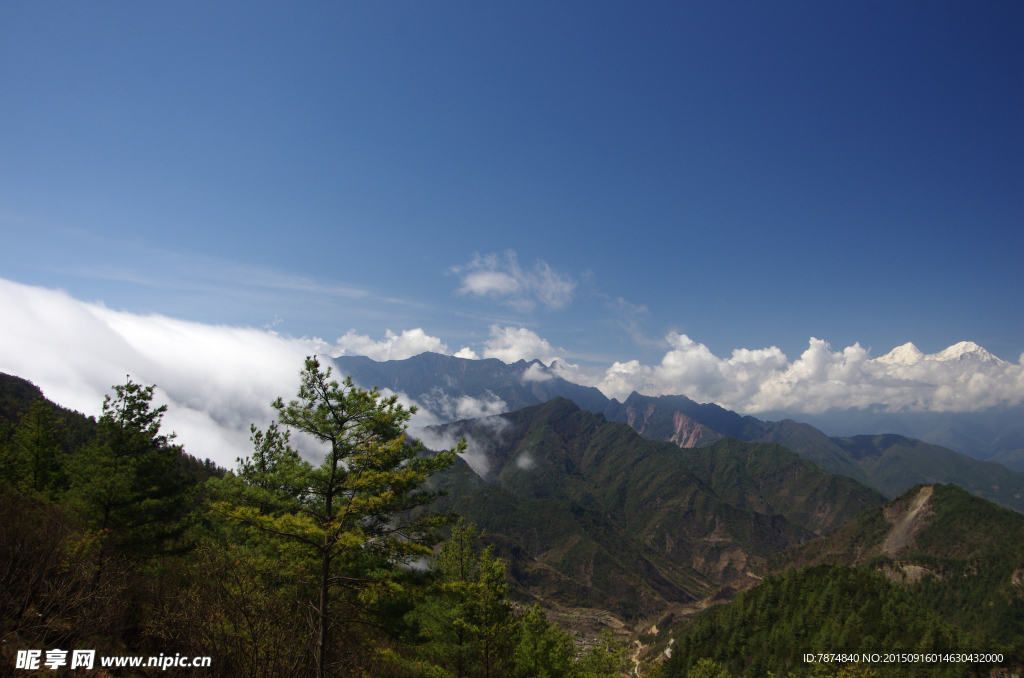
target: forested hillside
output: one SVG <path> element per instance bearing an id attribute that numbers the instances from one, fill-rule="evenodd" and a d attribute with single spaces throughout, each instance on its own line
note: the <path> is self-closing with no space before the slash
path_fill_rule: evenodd
<path id="1" fill-rule="evenodd" d="M 438 503 L 480 525 L 511 562 L 521 592 L 540 600 L 609 609 L 629 619 L 659 614 L 673 604 L 699 600 L 723 585 L 749 586 L 748 569 L 776 552 L 838 526 L 863 509 L 883 503 L 885 497 L 851 479 L 829 473 L 780 446 L 726 439 L 700 450 L 681 449 L 672 444 L 645 439 L 628 426 L 585 411 L 566 399 L 556 398 L 542 404 L 491 418 L 449 424 L 429 431 L 435 438 L 453 440 L 467 435 L 479 450 L 485 450 L 487 465 L 482 478 L 461 464 L 436 480 L 450 494 Z"/>
<path id="2" fill-rule="evenodd" d="M 1024 516 L 976 497 L 953 485 L 917 486 L 886 505 L 867 510 L 832 533 L 771 557 L 763 566 L 764 582 L 730 602 L 671 628 L 661 628 L 660 645 L 667 648 L 671 638 L 671 659 L 661 668 L 664 678 L 683 676 L 703 658 L 721 663 L 733 675 L 760 676 L 767 671 L 811 676 L 816 668 L 803 660 L 804 653 L 917 653 L 922 654 L 999 653 L 1004 667 L 1024 666 Z M 924 661 L 882 661 L 869 664 L 880 675 L 905 676 L 989 675 L 992 661 Z"/>
<path id="3" fill-rule="evenodd" d="M 986 675 L 993 663 L 808 665 L 804 652 L 998 652 L 1005 668 L 1024 665 L 1024 517 L 951 486 L 919 486 L 892 501 L 850 478 L 828 472 L 780 445 L 725 438 L 696 449 L 644 438 L 629 424 L 612 422 L 561 398 L 496 417 L 462 421 L 421 432 L 455 447 L 429 452 L 402 435 L 410 414 L 394 400 L 331 379 L 315 360 L 309 360 L 297 399 L 277 401 L 278 421 L 266 430 L 251 429 L 252 452 L 230 472 L 188 455 L 161 426 L 163 409 L 152 405 L 154 388 L 129 381 L 112 388 L 99 419 L 89 419 L 49 402 L 28 381 L 0 376 L 0 563 L 0 662 L 7 673 L 19 649 L 94 648 L 100 656 L 210 656 L 213 668 L 138 671 L 121 675 L 467 677 L 755 676 Z M 310 465 L 289 444 L 294 430 L 321 439 L 327 451 L 322 464 Z M 460 456 L 462 435 L 473 441 L 472 467 Z"/>
<path id="4" fill-rule="evenodd" d="M 621 675 L 627 664 L 624 649 L 609 634 L 581 646 L 547 618 L 540 608 L 517 605 L 507 596 L 505 565 L 480 544 L 476 530 L 432 509 L 435 494 L 422 491 L 428 477 L 452 463 L 456 449 L 426 456 L 402 436 L 410 413 L 391 399 L 332 381 L 313 359 L 303 371 L 303 386 L 296 400 L 276 402 L 280 421 L 265 431 L 252 429 L 253 452 L 230 473 L 188 456 L 160 426 L 164 408 L 152 406 L 153 388 L 130 381 L 114 388 L 96 421 L 48 403 L 31 383 L 3 374 L 3 432 L 0 453 L 0 675 L 10 675 L 19 651 L 93 649 L 99 657 L 209 657 L 210 667 L 116 669 L 114 675 L 295 676 L 549 676 L 597 678 Z M 288 444 L 293 429 L 327 442 L 328 452 L 321 466 L 307 464 Z"/>

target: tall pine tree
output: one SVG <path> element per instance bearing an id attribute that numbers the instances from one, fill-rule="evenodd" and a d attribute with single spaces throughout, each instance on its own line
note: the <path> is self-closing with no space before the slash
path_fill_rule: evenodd
<path id="1" fill-rule="evenodd" d="M 245 486 L 232 505 L 221 505 L 232 520 L 258 530 L 288 545 L 315 564 L 311 583 L 316 591 L 310 603 L 316 636 L 316 675 L 321 678 L 330 672 L 333 633 L 351 619 L 337 611 L 343 598 L 351 604 L 348 610 L 358 610 L 358 595 L 383 582 L 399 565 L 429 554 L 434 529 L 448 518 L 413 510 L 430 504 L 438 495 L 422 489 L 428 476 L 449 466 L 460 447 L 428 457 L 420 445 L 408 442 L 404 431 L 415 408 L 405 409 L 395 397 L 385 398 L 376 390 L 358 389 L 349 378 L 339 384 L 314 356 L 306 359 L 297 399 L 275 402 L 279 424 L 323 443 L 326 457 L 318 468 L 301 460 L 288 445 L 287 435 L 274 426 L 265 433 L 254 431 L 255 454 L 240 463 L 240 478 Z"/>

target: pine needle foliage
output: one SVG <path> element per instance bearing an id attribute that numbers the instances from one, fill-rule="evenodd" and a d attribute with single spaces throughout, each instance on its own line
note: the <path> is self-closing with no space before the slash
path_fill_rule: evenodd
<path id="1" fill-rule="evenodd" d="M 306 358 L 297 398 L 286 403 L 280 398 L 272 404 L 278 412 L 278 423 L 264 433 L 253 430 L 254 456 L 240 461 L 239 479 L 243 482 L 234 505 L 220 505 L 229 518 L 290 546 L 297 556 L 311 561 L 311 582 L 316 592 L 309 604 L 316 635 L 317 677 L 325 677 L 342 658 L 332 655 L 332 637 L 342 626 L 358 622 L 359 597 L 384 584 L 398 571 L 397 566 L 431 554 L 430 545 L 437 540 L 433 530 L 448 521 L 448 516 L 412 510 L 429 505 L 438 495 L 423 489 L 428 476 L 451 465 L 460 447 L 427 457 L 419 444 L 410 443 L 403 433 L 415 408 L 405 409 L 394 396 L 385 398 L 376 390 L 358 389 L 348 377 L 341 383 L 331 378 L 331 368 L 322 369 L 317 357 Z M 324 462 L 316 467 L 302 460 L 289 444 L 289 434 L 277 425 L 297 431 L 324 445 Z"/>

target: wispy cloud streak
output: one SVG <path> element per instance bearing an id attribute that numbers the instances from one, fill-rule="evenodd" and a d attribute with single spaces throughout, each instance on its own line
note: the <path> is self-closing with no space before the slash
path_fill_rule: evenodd
<path id="1" fill-rule="evenodd" d="M 532 270 L 523 269 L 519 264 L 515 251 L 509 250 L 502 255 L 492 254 L 482 256 L 478 254 L 467 264 L 450 269 L 462 278 L 457 293 L 497 299 L 518 311 L 525 312 L 532 310 L 538 303 L 549 309 L 561 309 L 568 305 L 578 284 L 569 276 L 556 271 L 543 260 L 538 259 Z"/>

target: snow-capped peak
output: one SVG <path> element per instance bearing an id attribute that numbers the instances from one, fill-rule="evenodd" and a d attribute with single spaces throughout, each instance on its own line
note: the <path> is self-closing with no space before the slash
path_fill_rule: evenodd
<path id="1" fill-rule="evenodd" d="M 926 357 L 911 341 L 895 348 L 887 354 L 877 358 L 877 362 L 889 364 L 911 365 Z"/>
<path id="2" fill-rule="evenodd" d="M 1000 364 L 1004 362 L 974 342 L 963 341 L 936 353 L 924 355 L 914 344 L 909 342 L 876 359 L 879 363 L 904 365 L 909 366 L 924 360 L 944 362 L 969 360 L 979 362 Z"/>
<path id="3" fill-rule="evenodd" d="M 973 342 L 967 341 L 962 341 L 940 352 L 926 356 L 929 359 L 940 361 L 952 361 L 973 360 L 984 362 L 1002 363 L 1003 361 L 990 353 L 987 350 Z"/>

